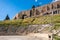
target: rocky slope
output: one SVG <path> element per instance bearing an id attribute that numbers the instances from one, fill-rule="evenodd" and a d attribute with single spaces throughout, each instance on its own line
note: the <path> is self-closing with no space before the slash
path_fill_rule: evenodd
<path id="1" fill-rule="evenodd" d="M 52 30 L 57 30 L 57 32 L 60 28 L 60 14 L 56 15 L 51 16 L 53 15 L 40 16 L 36 18 L 35 17 L 29 18 L 27 18 L 23 20 L 22 19 L 18 20 L 10 20 L 12 21 L 8 20 L 4 21 L 0 21 L 0 35 L 25 35 L 29 33 L 45 33 L 52 32 Z"/>

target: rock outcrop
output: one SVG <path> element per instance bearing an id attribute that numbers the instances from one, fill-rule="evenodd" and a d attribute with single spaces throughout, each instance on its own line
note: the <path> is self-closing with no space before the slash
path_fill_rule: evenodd
<path id="1" fill-rule="evenodd" d="M 43 25 L 29 25 L 29 26 L 25 26 L 23 27 L 23 26 L 19 26 L 19 27 L 11 26 L 10 24 L 8 27 L 0 26 L 0 35 L 26 35 L 30 33 L 45 33 L 45 32 L 47 33 L 47 32 L 51 32 L 46 30 L 46 29 L 45 32 L 43 32 L 42 30 L 48 27 L 50 28 L 51 26 L 50 24 L 47 24 L 43 26 Z M 46 25 L 47 25 L 47 26 Z M 46 31 L 47 31 L 47 32 Z"/>

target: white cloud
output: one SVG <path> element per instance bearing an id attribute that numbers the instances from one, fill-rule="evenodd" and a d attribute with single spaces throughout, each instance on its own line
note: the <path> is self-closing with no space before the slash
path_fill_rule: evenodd
<path id="1" fill-rule="evenodd" d="M 38 0 L 35 0 L 36 3 Z"/>

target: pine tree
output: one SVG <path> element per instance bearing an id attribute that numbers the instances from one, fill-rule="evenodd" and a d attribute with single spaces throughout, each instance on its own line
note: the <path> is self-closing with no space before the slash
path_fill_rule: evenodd
<path id="1" fill-rule="evenodd" d="M 6 20 L 10 20 L 9 16 L 7 15 L 5 19 Z"/>

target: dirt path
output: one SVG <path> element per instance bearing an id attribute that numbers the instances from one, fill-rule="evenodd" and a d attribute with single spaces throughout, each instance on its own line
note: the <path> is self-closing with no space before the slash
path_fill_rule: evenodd
<path id="1" fill-rule="evenodd" d="M 43 39 L 38 37 L 34 37 L 26 36 L 0 36 L 0 40 L 45 40 Z"/>

